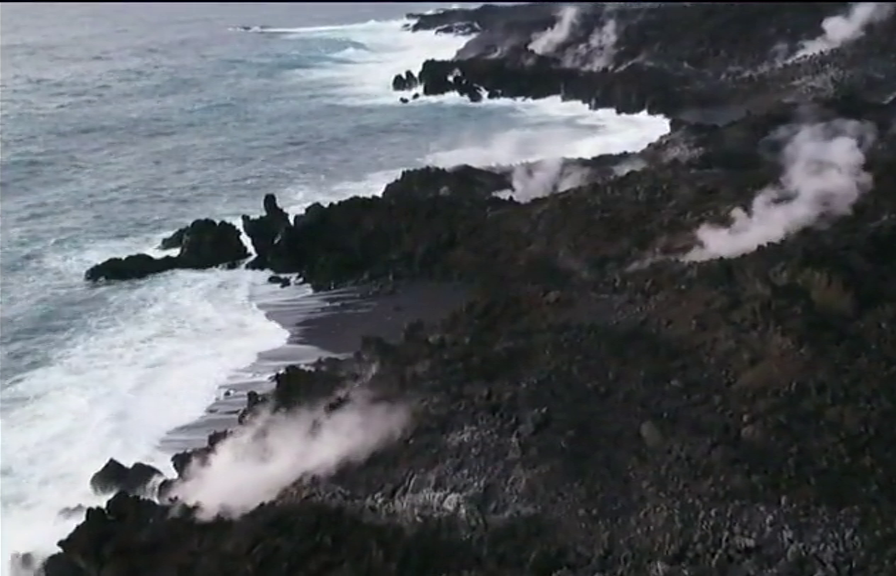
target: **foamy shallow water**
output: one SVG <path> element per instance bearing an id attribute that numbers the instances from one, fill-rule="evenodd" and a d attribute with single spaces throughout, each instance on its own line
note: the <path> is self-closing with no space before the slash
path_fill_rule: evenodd
<path id="1" fill-rule="evenodd" d="M 540 100 L 518 102 L 518 114 L 531 121 L 518 128 L 513 128 L 496 134 L 484 143 L 478 144 L 471 141 L 469 145 L 446 151 L 435 152 L 427 156 L 427 162 L 437 165 L 450 166 L 464 163 L 481 166 L 504 165 L 550 158 L 589 158 L 600 155 L 639 151 L 669 131 L 669 123 L 665 118 L 652 116 L 645 113 L 633 115 L 619 115 L 610 110 L 591 111 L 579 102 L 564 102 L 557 97 Z"/>
<path id="2" fill-rule="evenodd" d="M 243 271 L 178 271 L 131 283 L 86 287 L 81 278 L 85 268 L 107 257 L 152 249 L 162 236 L 195 217 L 208 216 L 238 221 L 240 212 L 258 213 L 263 192 L 275 192 L 293 212 L 313 202 L 376 194 L 404 168 L 432 163 L 444 165 L 510 163 L 556 155 L 581 156 L 636 150 L 668 130 L 667 121 L 643 115 L 625 117 L 558 100 L 472 104 L 457 96 L 421 99 L 403 107 L 390 87 L 392 74 L 417 68 L 424 59 L 450 57 L 465 39 L 400 32 L 401 20 L 291 29 L 278 34 L 227 33 L 226 26 L 265 20 L 255 7 L 238 22 L 217 20 L 215 30 L 207 30 L 207 14 L 171 19 L 172 38 L 156 39 L 125 13 L 108 16 L 124 32 L 109 46 L 88 50 L 89 40 L 42 32 L 27 40 L 36 52 L 10 58 L 5 82 L 4 145 L 2 469 L 2 551 L 49 551 L 81 519 L 57 517 L 61 507 L 100 502 L 88 491 L 87 480 L 110 457 L 151 462 L 168 472 L 171 432 L 196 420 L 226 387 L 265 379 L 283 360 L 256 362 L 259 353 L 282 346 L 288 332 L 267 318 L 261 308 L 276 306 L 283 293 L 265 283 L 266 273 Z M 57 67 L 77 64 L 82 75 L 60 75 Z M 59 62 L 32 59 L 59 49 Z M 186 53 L 201 55 L 182 63 Z"/>
<path id="3" fill-rule="evenodd" d="M 107 315 L 92 319 L 91 329 L 75 336 L 68 346 L 58 351 L 50 364 L 27 374 L 4 389 L 3 450 L 4 474 L 12 477 L 4 481 L 4 535 L 12 535 L 12 542 L 4 542 L 4 549 L 30 549 L 52 541 L 46 524 L 53 523 L 56 538 L 65 534 L 54 521 L 60 508 L 93 501 L 85 481 L 112 455 L 126 462 L 137 460 L 158 461 L 164 457 L 156 451 L 156 444 L 166 431 L 192 418 L 213 398 L 217 386 L 234 370 L 251 363 L 258 351 L 282 343 L 286 331 L 267 320 L 249 299 L 249 288 L 259 274 L 243 271 L 231 273 L 178 271 L 151 279 L 111 297 Z M 117 286 L 105 286 L 97 290 L 117 290 Z"/>

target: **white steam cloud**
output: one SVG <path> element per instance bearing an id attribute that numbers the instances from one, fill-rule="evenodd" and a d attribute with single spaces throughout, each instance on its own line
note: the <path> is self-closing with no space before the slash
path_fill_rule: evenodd
<path id="1" fill-rule="evenodd" d="M 540 55 L 548 55 L 552 53 L 569 38 L 578 19 L 579 15 L 579 9 L 575 6 L 569 5 L 560 9 L 557 16 L 557 20 L 552 27 L 544 31 L 534 35 L 528 47 L 532 51 Z"/>
<path id="2" fill-rule="evenodd" d="M 521 202 L 527 202 L 537 198 L 571 189 L 586 184 L 590 173 L 588 169 L 573 162 L 568 162 L 561 158 L 552 158 L 518 165 L 513 168 L 511 176 L 512 192 L 506 194 Z"/>
<path id="3" fill-rule="evenodd" d="M 616 21 L 611 19 L 592 32 L 587 41 L 573 47 L 564 54 L 561 59 L 563 66 L 573 68 L 595 71 L 603 69 L 612 65 L 615 54 L 618 35 Z M 528 48 L 539 55 L 546 56 L 556 53 L 558 48 L 569 40 L 579 23 L 580 12 L 577 6 L 565 6 L 557 13 L 557 20 L 552 27 L 533 36 Z"/>
<path id="4" fill-rule="evenodd" d="M 354 396 L 347 404 L 328 413 L 324 406 L 296 410 L 286 413 L 261 413 L 220 443 L 205 465 L 194 462 L 186 472 L 184 480 L 177 483 L 170 495 L 184 503 L 199 506 L 198 518 L 207 520 L 219 516 L 233 517 L 247 512 L 264 502 L 274 499 L 281 490 L 303 477 L 328 475 L 334 472 L 343 464 L 360 462 L 385 445 L 398 439 L 410 423 L 410 414 L 407 407 L 384 402 L 376 402 Z"/>
<path id="5" fill-rule="evenodd" d="M 632 172 L 641 170 L 647 167 L 647 163 L 643 158 L 637 157 L 632 157 L 619 163 L 612 168 L 615 176 L 620 177 Z"/>
<path id="6" fill-rule="evenodd" d="M 602 27 L 595 29 L 589 37 L 587 44 L 580 45 L 563 57 L 563 66 L 593 71 L 601 70 L 612 66 L 614 60 L 618 36 L 616 20 L 610 19 Z"/>
<path id="7" fill-rule="evenodd" d="M 754 199 L 749 213 L 738 207 L 731 212 L 732 224 L 727 228 L 704 223 L 696 233 L 701 245 L 683 257 L 684 261 L 700 261 L 718 258 L 732 258 L 749 253 L 761 246 L 781 241 L 790 235 L 824 220 L 849 214 L 854 204 L 872 185 L 871 175 L 863 169 L 865 158 L 864 151 L 873 143 L 875 132 L 872 124 L 850 120 L 837 120 L 798 127 L 783 150 L 784 173 L 778 184 L 761 190 Z"/>
<path id="8" fill-rule="evenodd" d="M 889 2 L 862 2 L 853 4 L 846 15 L 838 15 L 825 18 L 822 24 L 823 34 L 815 39 L 805 42 L 794 58 L 825 52 L 837 48 L 846 43 L 860 38 L 868 25 L 887 19 L 893 14 L 896 4 Z"/>

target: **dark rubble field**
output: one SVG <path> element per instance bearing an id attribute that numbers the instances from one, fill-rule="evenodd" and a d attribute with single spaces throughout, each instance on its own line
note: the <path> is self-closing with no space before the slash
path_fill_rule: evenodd
<path id="1" fill-rule="evenodd" d="M 178 474 L 151 496 L 128 484 L 102 508 L 93 508 L 45 565 L 46 576 L 265 575 L 726 575 L 896 575 L 896 52 L 896 18 L 891 5 L 879 4 L 860 33 L 838 45 L 806 44 L 822 34 L 822 20 L 860 9 L 845 3 L 715 3 L 632 8 L 580 3 L 567 36 L 542 55 L 532 50 L 531 38 L 558 24 L 557 4 L 491 6 L 416 16 L 412 29 L 468 34 L 471 40 L 454 61 L 429 61 L 393 82 L 397 98 L 456 92 L 486 106 L 490 98 L 563 96 L 599 108 L 662 114 L 671 120 L 671 132 L 640 153 L 574 161 L 587 175 L 584 184 L 522 204 L 493 194 L 510 186 L 507 170 L 468 167 L 406 171 L 377 198 L 352 198 L 290 217 L 266 196 L 263 216 L 242 221 L 256 254 L 246 265 L 305 280 L 317 290 L 373 285 L 390 290 L 416 280 L 462 282 L 472 287 L 471 299 L 440 323 L 410 323 L 396 341 L 368 337 L 353 356 L 285 370 L 268 397 L 252 395 L 242 419 L 248 428 L 322 402 L 309 442 L 352 407 L 408 406 L 407 423 L 368 457 L 328 466 L 290 482 L 273 500 L 236 517 L 214 517 L 171 499 L 240 434 L 215 434 L 208 448 L 174 457 Z M 229 224 L 201 221 L 168 242 L 177 254 L 166 261 L 140 256 L 98 264 L 86 274 L 89 281 L 129 280 L 171 268 L 239 265 L 248 258 Z M 779 233 L 729 258 L 708 258 L 701 223 L 731 224 L 730 212 L 781 180 L 781 191 L 763 212 L 790 217 Z M 612 167 L 635 158 L 639 169 L 615 172 Z M 816 53 L 796 57 L 804 46 L 816 46 Z"/>

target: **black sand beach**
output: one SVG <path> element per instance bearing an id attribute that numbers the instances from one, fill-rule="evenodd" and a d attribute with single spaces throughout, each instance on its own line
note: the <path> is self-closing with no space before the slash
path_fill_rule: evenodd
<path id="1" fill-rule="evenodd" d="M 322 358 L 346 356 L 360 349 L 362 337 L 380 338 L 393 343 L 400 342 L 406 327 L 413 322 L 437 323 L 450 313 L 461 308 L 470 298 L 470 288 L 457 284 L 418 281 L 385 285 L 372 285 L 312 294 L 305 286 L 289 286 L 273 290 L 265 290 L 265 297 L 260 306 L 268 318 L 278 323 L 289 331 L 288 340 L 283 346 L 260 353 L 257 361 L 241 372 L 266 376 L 234 381 L 222 386 L 220 396 L 200 419 L 170 432 L 162 441 L 161 446 L 172 453 L 204 446 L 210 433 L 231 429 L 237 424 L 237 416 L 246 405 L 246 392 L 268 393 L 273 385 L 269 377 L 289 365 L 310 365 Z"/>

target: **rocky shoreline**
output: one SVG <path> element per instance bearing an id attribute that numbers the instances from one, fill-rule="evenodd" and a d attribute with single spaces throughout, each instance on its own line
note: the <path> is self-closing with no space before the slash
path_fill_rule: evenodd
<path id="1" fill-rule="evenodd" d="M 220 386 L 219 396 L 198 419 L 168 432 L 160 443 L 160 449 L 170 453 L 204 447 L 210 433 L 237 425 L 239 415 L 245 407 L 247 392 L 252 391 L 265 394 L 274 386 L 268 377 L 290 365 L 307 366 L 322 358 L 349 356 L 358 350 L 364 338 L 372 336 L 394 343 L 401 340 L 405 326 L 413 321 L 437 322 L 467 301 L 467 287 L 459 284 L 422 282 L 384 286 L 374 285 L 312 293 L 303 285 L 282 290 L 285 286 L 264 287 L 264 293 L 259 306 L 268 318 L 288 331 L 287 341 L 281 346 L 261 353 L 253 364 L 238 372 L 232 380 Z"/>
<path id="2" fill-rule="evenodd" d="M 470 35 L 471 40 L 451 62 L 428 61 L 392 87 L 425 97 L 454 91 L 471 99 L 559 96 L 623 112 L 649 111 L 670 117 L 672 132 L 637 154 L 570 160 L 555 166 L 554 180 L 573 169 L 578 179 L 524 204 L 503 194 L 528 167 L 408 170 L 377 198 L 352 198 L 290 217 L 268 195 L 262 217 L 242 219 L 256 255 L 245 265 L 271 271 L 277 283 L 296 276 L 318 291 L 373 284 L 387 291 L 413 281 L 461 282 L 472 287 L 470 300 L 442 321 L 409 322 L 398 339 L 364 338 L 355 354 L 277 373 L 270 395 L 249 394 L 239 427 L 211 435 L 207 447 L 174 456 L 175 478 L 140 467 L 128 471 L 112 464 L 93 480 L 97 490 L 115 493 L 104 508 L 92 508 L 41 569 L 48 576 L 315 574 L 749 575 L 896 574 L 896 265 L 896 21 L 893 6 L 837 3 L 705 4 L 631 8 L 582 3 L 562 7 L 541 3 L 417 14 L 411 29 Z M 159 261 L 143 254 L 100 263 L 86 273 L 89 281 L 134 279 L 168 269 L 242 265 L 248 258 L 235 227 L 201 219 L 165 242 L 179 254 Z"/>

